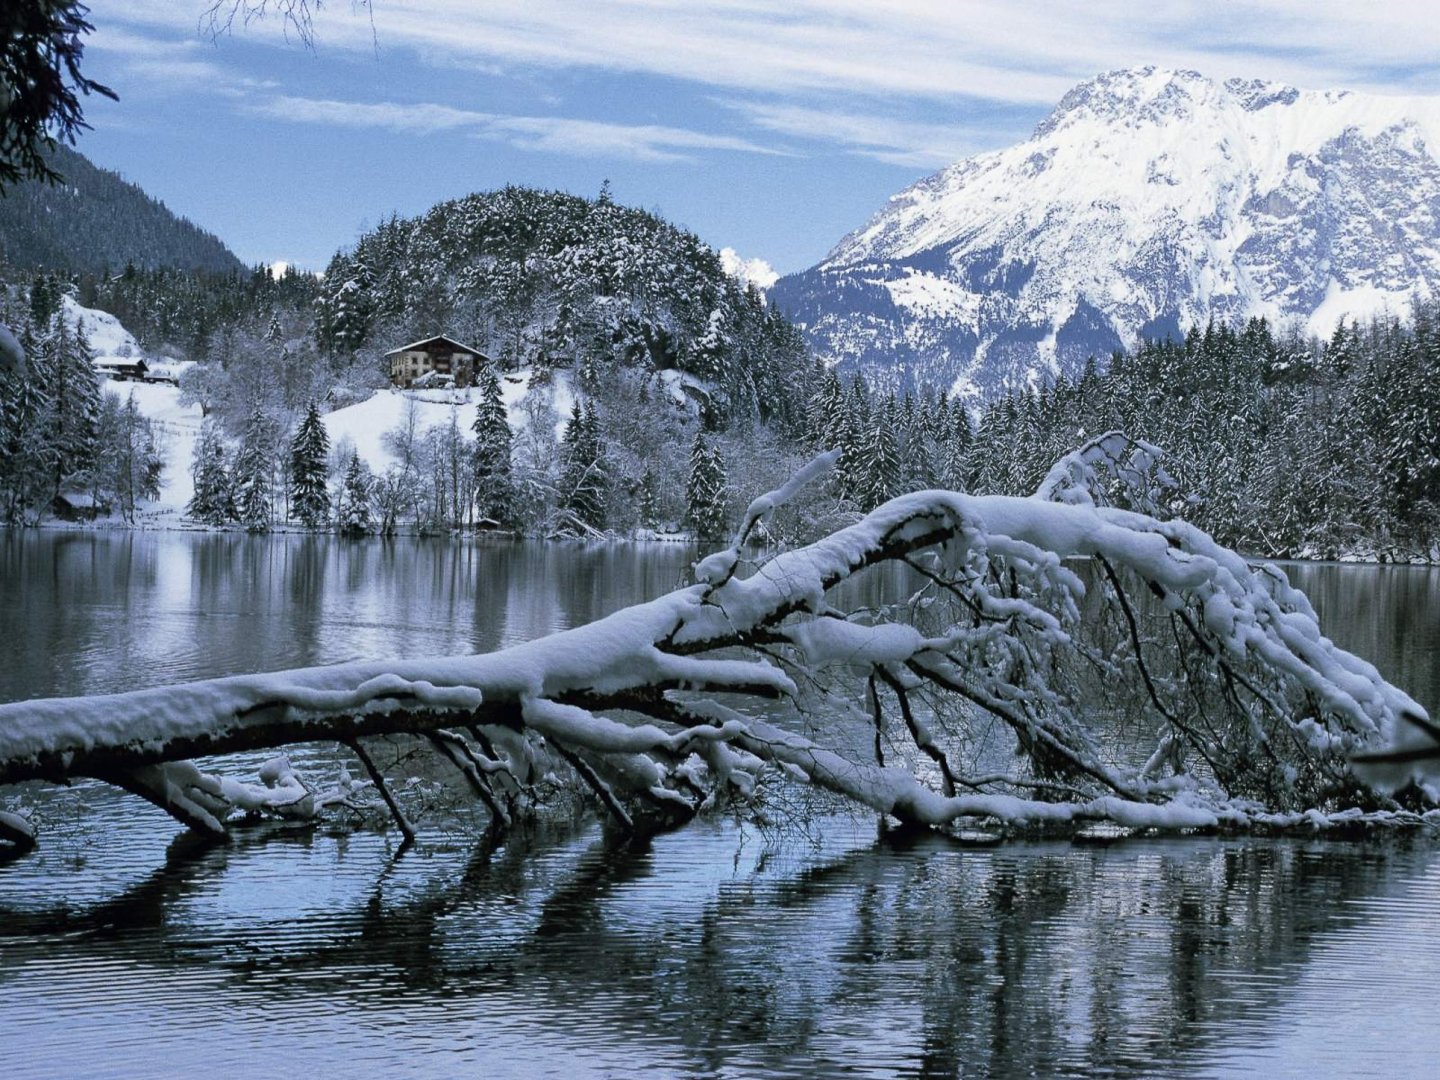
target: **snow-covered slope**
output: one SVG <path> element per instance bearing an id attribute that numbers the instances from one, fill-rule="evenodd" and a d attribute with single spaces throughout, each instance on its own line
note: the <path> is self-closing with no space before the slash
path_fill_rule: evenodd
<path id="1" fill-rule="evenodd" d="M 181 390 L 174 385 L 108 381 L 103 384 L 106 393 L 116 396 L 122 402 L 133 395 L 139 412 L 150 419 L 159 430 L 161 447 L 166 465 L 162 473 L 160 497 L 150 509 L 184 512 L 195 492 L 191 470 L 194 457 L 194 446 L 200 434 L 203 416 L 199 404 L 181 404 Z"/>
<path id="2" fill-rule="evenodd" d="M 1145 68 L 1109 73 L 1074 88 L 1024 144 L 958 162 L 894 196 L 868 224 L 843 239 L 817 268 L 778 281 L 772 296 L 803 325 L 814 347 L 829 360 L 909 382 L 983 391 L 1077 365 L 1144 336 L 1171 334 L 1210 317 L 1297 318 L 1325 334 L 1342 314 L 1362 316 L 1386 307 L 1403 312 L 1412 294 L 1440 294 L 1440 99 L 1309 91 L 1257 81 L 1214 82 L 1195 72 Z"/>
<path id="3" fill-rule="evenodd" d="M 363 401 L 322 416 L 333 450 L 353 450 L 375 473 L 383 473 L 396 461 L 387 444 L 387 436 L 403 427 L 413 406 L 416 434 L 449 424 L 452 414 L 461 431 L 468 438 L 474 423 L 479 401 L 479 390 L 407 390 L 388 389 L 380 391 Z M 512 428 L 519 429 L 527 423 L 528 415 L 522 403 L 528 392 L 531 371 L 527 369 L 505 374 L 500 380 L 503 398 Z M 556 420 L 556 435 L 560 435 L 570 416 L 574 401 L 567 372 L 557 372 L 552 385 L 551 404 Z"/>
<path id="4" fill-rule="evenodd" d="M 62 309 L 67 323 L 72 327 L 83 330 L 90 346 L 95 351 L 97 361 L 116 358 L 131 359 L 142 357 L 144 353 L 133 336 L 112 313 L 82 306 L 69 295 L 62 297 Z"/>

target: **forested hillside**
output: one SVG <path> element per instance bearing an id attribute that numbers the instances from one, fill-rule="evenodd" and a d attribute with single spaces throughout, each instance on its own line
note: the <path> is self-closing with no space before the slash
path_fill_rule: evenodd
<path id="1" fill-rule="evenodd" d="M 175 213 L 114 172 L 96 167 L 82 155 L 61 145 L 50 156 L 51 164 L 65 179 L 54 186 L 33 180 L 8 187 L 0 198 L 0 265 L 15 273 L 41 270 L 74 273 L 120 272 L 128 265 L 141 269 L 165 268 L 239 273 L 245 267 L 220 239 Z"/>
<path id="2" fill-rule="evenodd" d="M 317 325 L 318 338 L 329 351 L 354 350 L 373 357 L 404 342 L 443 330 L 480 348 L 506 366 L 571 366 L 586 379 L 614 370 L 651 371 L 676 369 L 708 383 L 717 423 L 746 412 L 793 430 L 798 423 L 812 369 L 799 335 L 753 291 L 724 272 L 719 255 L 696 237 L 645 211 L 619 206 L 604 193 L 595 201 L 557 192 L 511 187 L 440 204 L 419 218 L 389 220 L 332 261 L 325 274 Z"/>
<path id="3" fill-rule="evenodd" d="M 442 530 L 484 522 L 552 535 L 684 526 L 707 535 L 724 528 L 727 504 L 796 468 L 807 400 L 819 374 L 796 331 L 754 290 L 725 272 L 719 255 L 694 236 L 646 212 L 560 193 L 510 188 L 439 205 L 418 219 L 392 218 L 335 257 L 324 276 L 127 268 L 119 274 L 35 275 L 12 286 L 12 323 L 40 336 L 50 328 L 34 311 L 68 291 L 78 304 L 114 313 L 147 351 L 197 361 L 181 378 L 182 391 L 208 418 L 193 461 L 169 465 L 192 470 L 198 502 L 188 509 L 199 520 L 261 528 L 295 516 L 294 484 L 304 477 L 303 523 L 365 530 Z M 407 341 L 439 333 L 474 343 L 497 362 L 478 388 L 456 392 L 431 388 L 453 403 L 447 424 L 419 421 L 416 399 L 389 395 L 385 353 Z M 325 446 L 314 414 L 345 410 L 379 392 L 383 427 Z M 329 481 L 334 497 L 322 514 L 317 486 Z M 299 457 L 292 441 L 307 418 L 308 438 Z M 500 403 L 503 376 L 511 404 Z"/>
<path id="4" fill-rule="evenodd" d="M 1162 447 L 1179 496 L 1168 511 L 1199 525 L 1227 545 L 1268 557 L 1436 558 L 1440 537 L 1440 307 L 1419 306 L 1408 319 L 1387 318 L 1339 326 L 1328 342 L 1277 334 L 1258 318 L 1236 329 L 1217 324 L 1190 331 L 1181 342 L 1148 342 L 1101 367 L 1092 360 L 1077 377 L 997 398 L 976 416 L 942 399 L 875 397 L 859 377 L 844 385 L 832 373 L 813 404 L 813 442 L 841 445 L 840 491 L 863 508 L 898 492 L 936 484 L 981 493 L 1019 494 L 1034 491 L 1055 459 L 1089 437 L 1115 428 Z"/>

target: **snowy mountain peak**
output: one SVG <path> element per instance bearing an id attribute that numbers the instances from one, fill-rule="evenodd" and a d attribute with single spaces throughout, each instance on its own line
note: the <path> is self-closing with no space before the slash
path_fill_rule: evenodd
<path id="1" fill-rule="evenodd" d="M 1307 90 L 1256 80 L 1213 81 L 1196 72 L 1147 67 L 1103 74 L 1072 89 L 1023 144 L 957 162 L 894 196 L 868 224 L 844 238 L 817 268 L 778 281 L 772 295 L 801 323 L 819 353 L 834 362 L 871 369 L 883 382 L 925 384 L 980 392 L 1069 370 L 1146 336 L 1177 335 L 1193 324 L 1253 316 L 1299 321 L 1325 334 L 1339 317 L 1405 310 L 1411 297 L 1440 294 L 1440 99 Z"/>

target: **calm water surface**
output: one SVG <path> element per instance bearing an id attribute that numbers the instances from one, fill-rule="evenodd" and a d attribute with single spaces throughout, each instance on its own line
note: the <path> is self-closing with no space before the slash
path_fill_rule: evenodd
<path id="1" fill-rule="evenodd" d="M 868 820 L 823 818 L 803 835 L 763 836 L 727 823 L 702 823 L 636 848 L 615 845 L 588 822 L 554 823 L 487 850 L 461 835 L 434 833 L 400 860 L 388 835 L 284 828 L 247 834 L 218 850 L 192 841 L 158 810 L 97 785 L 37 798 L 45 829 L 39 853 L 0 869 L 0 1077 L 165 1076 L 634 1076 L 1434 1076 L 1440 1059 L 1440 850 L 1428 841 L 1138 840 L 1101 848 L 1049 842 L 973 850 L 941 840 L 884 838 Z M 0 536 L 0 699 L 107 691 L 210 675 L 358 658 L 490 649 L 582 622 L 680 583 L 692 554 L 677 547 L 341 543 L 327 538 L 48 533 Z M 1440 573 L 1419 568 L 1287 567 L 1314 599 L 1326 631 L 1440 713 Z"/>

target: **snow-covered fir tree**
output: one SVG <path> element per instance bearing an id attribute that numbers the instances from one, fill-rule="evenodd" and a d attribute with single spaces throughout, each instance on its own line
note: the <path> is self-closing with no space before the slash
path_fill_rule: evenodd
<path id="1" fill-rule="evenodd" d="M 318 528 L 327 524 L 330 512 L 330 497 L 328 483 L 329 438 L 319 412 L 318 404 L 312 401 L 292 440 L 290 448 L 290 499 L 291 515 L 307 527 Z"/>
<path id="2" fill-rule="evenodd" d="M 102 401 L 97 439 L 97 459 L 89 473 L 92 495 L 97 506 L 113 498 L 115 509 L 125 521 L 133 522 L 139 503 L 160 498 L 164 462 L 155 425 L 141 413 L 132 391 L 122 405 L 116 396 L 107 394 Z"/>
<path id="3" fill-rule="evenodd" d="M 637 496 L 639 515 L 639 522 L 642 527 L 654 529 L 660 525 L 661 511 L 659 484 L 659 478 L 653 467 L 647 467 L 641 479 Z"/>
<path id="4" fill-rule="evenodd" d="M 883 402 L 874 411 L 864 452 L 862 477 L 857 492 L 862 508 L 871 509 L 901 493 L 901 464 L 891 418 L 891 410 Z"/>
<path id="5" fill-rule="evenodd" d="M 273 521 L 274 424 L 257 406 L 252 412 L 244 430 L 233 468 L 235 497 L 238 520 L 251 531 L 268 531 Z"/>
<path id="6" fill-rule="evenodd" d="M 224 442 L 215 424 L 208 422 L 202 426 L 201 433 L 195 444 L 192 467 L 193 495 L 187 507 L 188 517 L 205 524 L 220 525 L 236 522 L 238 516 L 231 474 L 227 464 Z"/>
<path id="7" fill-rule="evenodd" d="M 94 367 L 94 354 L 83 331 L 69 326 L 62 314 L 56 314 L 42 350 L 47 360 L 42 369 L 49 377 L 48 397 L 51 403 L 49 441 L 54 453 L 54 489 L 57 493 L 72 474 L 81 473 L 93 464 L 96 453 L 96 441 L 100 407 L 99 379 Z"/>
<path id="8" fill-rule="evenodd" d="M 352 454 L 343 476 L 337 507 L 336 525 L 340 534 L 355 536 L 366 535 L 373 531 L 374 526 L 371 509 L 372 491 L 372 478 L 368 468 L 357 455 Z"/>
<path id="9" fill-rule="evenodd" d="M 687 505 L 686 522 L 694 534 L 701 539 L 712 540 L 721 538 L 726 532 L 726 477 L 723 462 L 718 451 L 702 432 L 698 432 L 691 449 L 689 478 L 687 485 Z"/>
<path id="10" fill-rule="evenodd" d="M 561 462 L 560 490 L 562 497 L 561 508 L 565 515 L 584 529 L 599 530 L 605 528 L 609 479 L 604 449 L 599 432 L 599 422 L 593 408 L 587 409 L 583 401 L 577 397 L 561 446 Z"/>
<path id="11" fill-rule="evenodd" d="M 472 428 L 474 439 L 471 462 L 476 510 L 479 516 L 501 525 L 512 525 L 515 519 L 516 501 L 512 465 L 512 435 L 498 377 L 492 365 L 485 365 L 478 374 L 476 386 L 479 392 L 479 400 Z"/>

